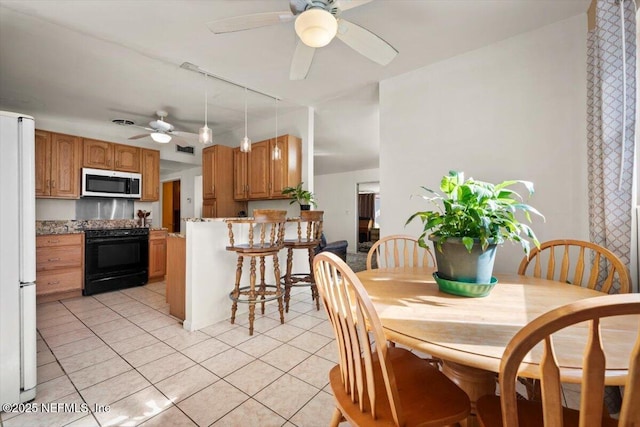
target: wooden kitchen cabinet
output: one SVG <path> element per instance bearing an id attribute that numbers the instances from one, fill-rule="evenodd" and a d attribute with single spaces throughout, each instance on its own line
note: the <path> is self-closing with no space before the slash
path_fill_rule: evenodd
<path id="1" fill-rule="evenodd" d="M 206 218 L 216 218 L 217 216 L 216 201 L 215 199 L 203 199 L 202 212 L 201 217 Z"/>
<path id="2" fill-rule="evenodd" d="M 109 142 L 83 138 L 83 167 L 101 169 L 113 170 L 114 163 L 113 162 L 113 148 L 112 143 Z"/>
<path id="3" fill-rule="evenodd" d="M 166 272 L 167 246 L 167 230 L 151 230 L 149 238 L 149 260 L 148 273 L 149 281 L 160 280 L 164 279 Z"/>
<path id="4" fill-rule="evenodd" d="M 84 138 L 83 141 L 83 167 L 99 169 L 113 170 L 140 173 L 140 148 L 132 146 Z"/>
<path id="5" fill-rule="evenodd" d="M 80 195 L 81 145 L 81 139 L 74 136 L 49 132 L 36 129 L 35 139 L 36 197 L 47 198 L 62 198 L 77 199 Z"/>
<path id="6" fill-rule="evenodd" d="M 246 211 L 246 202 L 234 200 L 234 181 L 233 148 L 222 145 L 216 145 L 204 148 L 201 156 L 203 160 L 202 166 L 203 178 L 203 198 L 202 217 L 236 217 L 240 211 Z"/>
<path id="7" fill-rule="evenodd" d="M 248 181 L 247 183 L 248 175 L 248 159 L 249 153 L 242 152 L 238 146 L 233 151 L 234 177 L 234 199 L 242 201 L 248 200 Z"/>
<path id="8" fill-rule="evenodd" d="M 252 148 L 249 154 L 248 169 L 248 191 L 249 199 L 269 199 L 270 176 L 270 165 L 269 140 L 266 140 L 252 144 Z"/>
<path id="9" fill-rule="evenodd" d="M 184 237 L 176 236 L 169 236 L 167 239 L 167 274 L 166 281 L 167 285 L 166 292 L 166 297 L 169 304 L 169 313 L 173 316 L 183 320 L 185 319 L 185 304 L 186 284 L 185 280 L 186 276 L 186 242 Z"/>
<path id="10" fill-rule="evenodd" d="M 157 150 L 146 149 L 142 148 L 140 157 L 141 161 L 140 169 L 142 176 L 142 192 L 140 201 L 158 201 L 160 192 L 159 191 L 160 179 L 159 175 L 160 165 L 160 152 Z"/>
<path id="11" fill-rule="evenodd" d="M 81 295 L 84 281 L 84 237 L 83 233 L 71 234 L 42 235 L 36 237 L 36 294 L 39 299 L 46 298 L 55 299 Z"/>
<path id="12" fill-rule="evenodd" d="M 114 170 L 126 172 L 140 173 L 141 168 L 140 159 L 140 147 L 136 147 L 122 144 L 113 144 L 114 156 Z"/>
<path id="13" fill-rule="evenodd" d="M 237 147 L 234 152 L 234 199 L 239 200 L 263 200 L 289 198 L 282 195 L 282 191 L 285 187 L 297 185 L 301 180 L 301 139 L 290 135 L 282 135 L 276 139 L 274 138 L 254 143 L 250 153 L 241 153 Z M 280 159 L 274 159 L 273 154 L 276 146 L 280 149 L 281 155 Z"/>
<path id="14" fill-rule="evenodd" d="M 216 179 L 216 159 L 224 156 L 219 145 L 214 145 L 203 149 L 202 154 L 203 180 L 203 199 L 216 199 L 215 189 L 216 183 L 219 185 L 223 185 L 223 183 Z"/>
<path id="15" fill-rule="evenodd" d="M 270 198 L 288 198 L 288 196 L 283 196 L 282 191 L 285 187 L 296 186 L 301 180 L 301 139 L 290 135 L 283 135 L 269 140 L 269 154 L 273 153 L 276 146 L 281 150 L 281 159 L 273 159 L 271 156 L 270 169 Z"/>

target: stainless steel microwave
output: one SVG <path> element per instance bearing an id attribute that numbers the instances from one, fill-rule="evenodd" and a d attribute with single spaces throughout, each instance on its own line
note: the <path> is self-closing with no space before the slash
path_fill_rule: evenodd
<path id="1" fill-rule="evenodd" d="M 89 197 L 124 198 L 139 199 L 141 196 L 141 189 L 142 179 L 141 174 L 88 168 L 82 168 L 82 197 Z"/>

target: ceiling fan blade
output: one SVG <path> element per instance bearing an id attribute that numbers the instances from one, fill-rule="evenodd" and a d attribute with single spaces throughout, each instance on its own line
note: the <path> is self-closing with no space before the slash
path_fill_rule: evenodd
<path id="1" fill-rule="evenodd" d="M 292 21 L 296 17 L 289 11 L 282 11 L 278 12 L 270 12 L 251 14 L 234 17 L 226 18 L 210 22 L 206 25 L 213 33 L 217 34 L 240 31 Z"/>
<path id="2" fill-rule="evenodd" d="M 370 2 L 374 0 L 339 0 L 339 2 L 338 6 L 341 11 L 349 10 L 350 9 L 361 6 Z"/>
<path id="3" fill-rule="evenodd" d="M 139 134 L 141 135 L 137 135 L 127 138 L 130 140 L 134 140 L 143 138 L 149 136 L 149 134 Z"/>
<path id="4" fill-rule="evenodd" d="M 364 56 L 381 65 L 386 65 L 392 61 L 398 53 L 396 49 L 377 35 L 362 27 L 349 21 L 342 19 L 338 19 L 338 26 L 337 37 L 349 46 Z"/>
<path id="5" fill-rule="evenodd" d="M 194 133 L 190 132 L 180 131 L 174 131 L 176 130 L 168 132 L 167 133 L 174 136 L 182 136 L 182 137 L 190 135 L 193 136 L 199 136 L 199 134 Z"/>
<path id="6" fill-rule="evenodd" d="M 314 55 L 316 49 L 305 44 L 299 39 L 292 59 L 290 71 L 290 80 L 304 80 L 308 74 Z"/>

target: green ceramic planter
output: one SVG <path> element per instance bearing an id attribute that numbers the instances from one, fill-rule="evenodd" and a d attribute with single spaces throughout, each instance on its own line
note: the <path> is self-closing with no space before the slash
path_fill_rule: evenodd
<path id="1" fill-rule="evenodd" d="M 468 251 L 462 242 L 462 238 L 449 238 L 442 245 L 441 251 L 436 245 L 434 252 L 436 260 L 438 276 L 443 279 L 471 283 L 481 283 L 486 284 L 491 282 L 497 244 L 490 244 L 488 248 L 483 251 L 478 241 L 473 246 L 471 252 Z M 432 235 L 428 238 L 435 242 L 438 238 Z"/>

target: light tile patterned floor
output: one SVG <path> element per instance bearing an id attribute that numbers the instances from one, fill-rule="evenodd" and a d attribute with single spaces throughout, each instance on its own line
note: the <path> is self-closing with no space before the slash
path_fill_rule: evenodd
<path id="1" fill-rule="evenodd" d="M 165 282 L 158 282 L 142 287 L 37 305 L 37 323 L 39 338 L 37 343 L 38 383 L 36 403 L 58 403 L 57 413 L 0 413 L 0 427 L 67 426 L 72 427 L 109 426 L 260 426 L 311 427 L 328 425 L 334 408 L 333 398 L 328 383 L 328 371 L 338 360 L 332 329 L 323 310 L 316 311 L 307 288 L 294 289 L 289 313 L 285 317 L 285 325 L 280 325 L 276 302 L 267 304 L 265 316 L 256 315 L 254 336 L 248 336 L 248 315 L 240 315 L 235 326 L 226 320 L 194 332 L 185 331 L 178 320 L 168 315 L 168 306 L 165 302 Z M 568 407 L 578 407 L 579 387 L 569 386 L 564 389 Z M 111 408 L 108 412 L 94 409 L 107 405 Z"/>
<path id="2" fill-rule="evenodd" d="M 249 336 L 247 315 L 240 315 L 235 326 L 227 320 L 192 333 L 183 329 L 178 320 L 168 315 L 164 281 L 141 287 L 38 305 L 38 390 L 36 402 L 64 403 L 77 412 L 60 409 L 58 413 L 4 413 L 0 415 L 2 427 L 27 426 L 262 426 L 327 426 L 333 411 L 333 398 L 328 387 L 328 369 L 336 363 L 337 356 L 331 327 L 323 311 L 316 311 L 308 289 L 304 288 L 293 294 L 289 313 L 285 317 L 285 325 L 280 325 L 276 303 L 269 304 L 264 316 L 256 315 L 254 336 Z M 109 412 L 93 410 L 97 405 L 109 405 Z"/>

